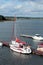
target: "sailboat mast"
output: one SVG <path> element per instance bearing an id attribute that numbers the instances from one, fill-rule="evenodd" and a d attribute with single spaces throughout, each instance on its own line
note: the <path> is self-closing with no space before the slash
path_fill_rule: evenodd
<path id="1" fill-rule="evenodd" d="M 16 20 L 14 20 L 13 23 L 12 34 L 12 40 L 15 40 L 16 38 Z M 15 33 L 14 31 L 15 28 Z"/>
<path id="2" fill-rule="evenodd" d="M 14 22 L 13 27 L 13 39 L 16 39 L 16 22 Z"/>

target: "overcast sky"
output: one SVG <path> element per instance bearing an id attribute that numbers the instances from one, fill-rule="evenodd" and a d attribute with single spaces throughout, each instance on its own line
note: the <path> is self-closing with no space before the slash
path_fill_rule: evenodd
<path id="1" fill-rule="evenodd" d="M 0 0 L 0 15 L 9 16 L 22 16 L 25 17 L 23 16 L 28 17 L 43 17 L 43 0 Z"/>

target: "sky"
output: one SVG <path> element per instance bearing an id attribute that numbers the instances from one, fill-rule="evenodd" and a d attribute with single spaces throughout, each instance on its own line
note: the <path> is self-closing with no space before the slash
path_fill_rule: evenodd
<path id="1" fill-rule="evenodd" d="M 0 0 L 0 15 L 9 16 L 14 16 L 27 17 L 43 17 L 43 0 Z"/>

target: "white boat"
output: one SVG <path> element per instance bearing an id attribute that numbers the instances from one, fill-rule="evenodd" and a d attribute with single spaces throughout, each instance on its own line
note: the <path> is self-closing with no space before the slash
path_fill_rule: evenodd
<path id="1" fill-rule="evenodd" d="M 26 43 L 22 41 L 17 41 L 19 39 L 14 40 L 16 41 L 13 40 L 12 40 L 10 45 L 10 49 L 16 52 L 23 54 L 30 54 L 31 53 L 31 49 L 30 46 L 26 46 Z"/>
<path id="2" fill-rule="evenodd" d="M 31 38 L 35 40 L 43 41 L 43 37 L 41 36 L 39 35 L 41 34 L 35 34 L 34 36 L 22 34 L 23 35 L 19 35 L 23 37 Z"/>
<path id="3" fill-rule="evenodd" d="M 43 37 L 41 36 L 39 35 L 41 34 L 37 34 L 31 38 L 34 38 L 32 39 L 43 41 Z"/>

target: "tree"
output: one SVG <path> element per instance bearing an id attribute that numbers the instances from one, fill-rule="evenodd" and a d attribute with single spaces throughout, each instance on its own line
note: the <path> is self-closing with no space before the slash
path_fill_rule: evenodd
<path id="1" fill-rule="evenodd" d="M 6 20 L 4 16 L 0 15 L 0 20 Z"/>

